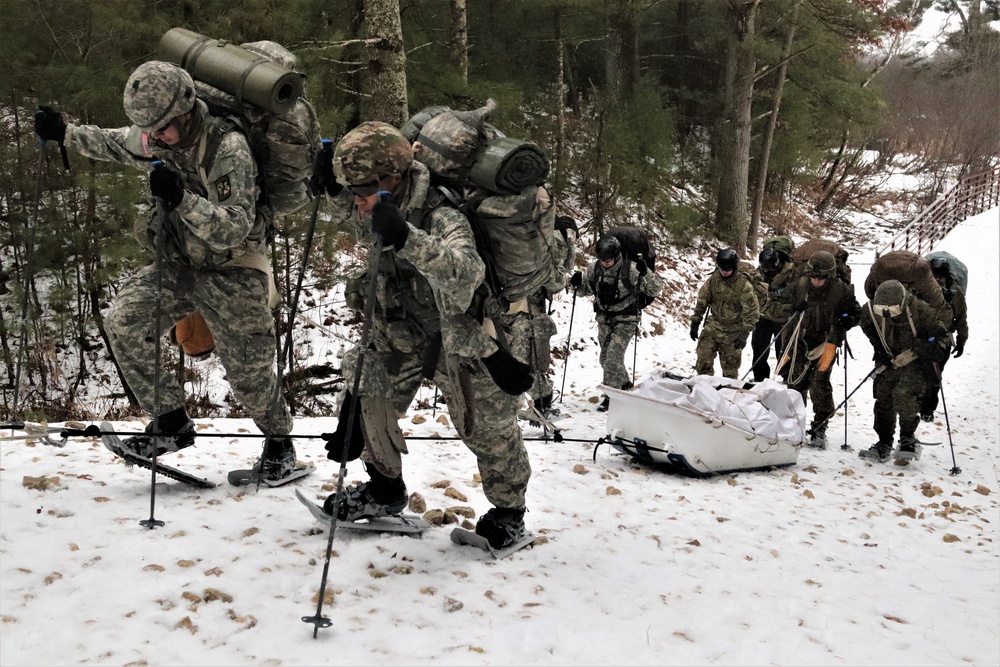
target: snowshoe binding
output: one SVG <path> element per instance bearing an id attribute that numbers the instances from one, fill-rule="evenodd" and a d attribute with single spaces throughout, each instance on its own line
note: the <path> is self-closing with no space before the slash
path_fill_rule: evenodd
<path id="1" fill-rule="evenodd" d="M 419 535 L 431 527 L 430 523 L 414 514 L 401 513 L 394 515 L 355 521 L 346 521 L 338 520 L 337 525 L 340 528 L 378 532 L 402 533 Z M 296 489 L 295 493 L 300 502 L 304 504 L 316 520 L 329 525 L 332 520 L 332 516 L 324 510 L 324 507 L 309 500 L 300 490 Z"/>
<path id="2" fill-rule="evenodd" d="M 147 469 L 151 469 L 153 465 L 152 459 L 137 454 L 126 448 L 124 443 L 115 432 L 114 426 L 109 422 L 102 422 L 100 426 L 101 440 L 105 447 L 110 451 L 123 459 L 128 467 L 137 466 Z M 169 478 L 200 488 L 210 489 L 215 487 L 214 483 L 206 479 L 195 476 L 173 467 L 156 461 L 156 468 L 157 473 Z M 147 436 L 133 436 L 138 438 Z"/>
<path id="3" fill-rule="evenodd" d="M 885 462 L 891 457 L 892 449 L 892 444 L 880 442 L 874 444 L 868 449 L 859 451 L 859 458 L 871 459 L 881 463 Z"/>
<path id="4" fill-rule="evenodd" d="M 273 488 L 290 483 L 315 471 L 315 466 L 312 462 L 307 463 L 298 461 L 294 447 L 290 439 L 286 438 L 275 439 L 268 443 L 267 452 L 249 469 L 241 469 L 230 471 L 228 475 L 228 482 L 234 486 L 246 486 L 259 482 Z"/>

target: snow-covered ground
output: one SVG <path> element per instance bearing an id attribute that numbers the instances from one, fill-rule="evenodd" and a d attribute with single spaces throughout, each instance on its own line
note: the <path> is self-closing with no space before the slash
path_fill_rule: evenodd
<path id="1" fill-rule="evenodd" d="M 1000 665 L 1000 569 L 998 308 L 1000 228 L 996 209 L 963 223 L 940 245 L 970 266 L 970 339 L 964 356 L 949 363 L 944 384 L 951 434 L 942 418 L 917 430 L 922 440 L 943 442 L 910 466 L 867 463 L 856 455 L 873 442 L 870 384 L 855 393 L 846 416 L 846 450 L 843 412 L 830 423 L 830 451 L 801 450 L 797 465 L 779 470 L 693 479 L 642 466 L 602 445 L 593 461 L 594 442 L 605 433 L 605 415 L 595 411 L 600 373 L 590 301 L 561 297 L 556 318 L 563 330 L 575 314 L 561 425 L 567 442 L 541 441 L 538 429 L 524 429 L 534 472 L 529 489 L 528 525 L 542 540 L 501 562 L 449 542 L 450 526 L 433 528 L 421 538 L 336 531 L 325 612 L 334 625 L 318 634 L 300 618 L 314 615 L 328 536 L 295 499 L 293 487 L 245 491 L 225 485 L 225 471 L 251 462 L 259 451 L 259 440 L 202 439 L 196 448 L 163 460 L 218 482 L 215 490 L 196 490 L 168 480 L 157 485 L 155 516 L 167 525 L 150 531 L 137 523 L 149 516 L 149 473 L 127 469 L 98 443 L 79 438 L 61 449 L 24 441 L 2 442 L 0 464 L 0 664 L 7 665 L 631 664 Z M 412 440 L 405 462 L 408 488 L 426 498 L 428 509 L 469 506 L 479 515 L 489 509 L 474 476 L 474 456 L 457 440 Z M 690 374 L 695 354 L 685 323 L 663 314 L 646 317 L 636 355 L 639 379 L 658 369 Z M 336 470 L 317 440 L 300 440 L 299 457 L 317 463 L 318 472 L 294 485 L 320 500 Z M 403 422 L 409 435 L 452 435 L 443 413 L 413 409 Z M 871 347 L 857 328 L 848 337 L 856 357 L 848 363 L 846 387 L 853 389 L 870 369 Z M 254 431 L 247 420 L 200 420 L 205 432 Z M 296 433 L 317 434 L 335 429 L 333 419 L 298 419 Z M 863 250 L 851 256 L 861 284 L 873 253 Z M 28 476 L 52 480 L 45 491 L 23 485 Z M 688 313 L 694 293 L 672 295 Z M 844 373 L 834 373 L 835 392 L 843 396 Z M 358 462 L 350 464 L 348 480 L 364 476 Z M 564 364 L 556 362 L 555 381 L 561 385 Z M 952 476 L 952 442 L 960 474 Z"/>

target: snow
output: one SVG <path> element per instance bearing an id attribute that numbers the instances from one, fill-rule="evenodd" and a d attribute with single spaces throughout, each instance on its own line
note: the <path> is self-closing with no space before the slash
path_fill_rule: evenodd
<path id="1" fill-rule="evenodd" d="M 317 632 L 300 618 L 315 615 L 328 534 L 294 498 L 294 486 L 320 501 L 336 471 L 316 439 L 299 439 L 299 458 L 317 463 L 318 472 L 284 489 L 239 490 L 225 484 L 226 471 L 249 464 L 259 452 L 259 439 L 205 438 L 193 449 L 163 460 L 218 482 L 214 490 L 197 490 L 162 478 L 156 488 L 155 516 L 167 524 L 152 531 L 138 525 L 150 515 L 148 471 L 127 469 L 97 442 L 74 438 L 61 450 L 26 440 L 2 442 L 0 474 L 0 665 L 18 665 L 611 664 L 1000 665 L 1000 511 L 998 503 L 998 262 L 998 211 L 963 222 L 939 245 L 971 266 L 970 338 L 964 357 L 949 361 L 944 383 L 951 434 L 942 418 L 917 430 L 922 440 L 943 442 L 906 467 L 862 461 L 856 451 L 872 444 L 870 385 L 852 397 L 846 419 L 847 452 L 843 412 L 830 423 L 830 451 L 803 449 L 792 468 L 697 479 L 661 472 L 601 446 L 593 459 L 595 441 L 605 433 L 605 415 L 595 411 L 601 377 L 590 301 L 561 295 L 555 318 L 562 328 L 574 314 L 562 428 L 566 442 L 541 441 L 539 429 L 524 428 L 533 468 L 527 523 L 544 540 L 499 562 L 449 541 L 450 526 L 432 528 L 421 538 L 336 530 L 327 586 L 335 598 L 322 609 L 333 625 Z M 470 507 L 480 516 L 489 506 L 474 478 L 475 458 L 458 440 L 411 440 L 405 463 L 407 487 L 425 497 L 428 508 Z M 660 369 L 690 374 L 695 354 L 685 324 L 662 311 L 645 318 L 636 358 L 638 379 Z M 846 386 L 853 390 L 869 370 L 871 347 L 857 328 L 848 336 L 856 358 L 848 362 Z M 429 410 L 411 410 L 403 424 L 411 436 L 453 435 Z M 248 419 L 199 420 L 204 433 L 256 432 Z M 296 434 L 332 432 L 334 419 L 298 419 Z M 870 249 L 851 254 L 859 285 L 874 255 Z M 58 482 L 45 492 L 22 485 L 26 476 L 53 478 Z M 689 312 L 693 293 L 675 296 L 677 312 Z M 364 477 L 356 461 L 349 466 L 348 481 Z M 835 392 L 843 392 L 844 375 L 834 373 Z M 562 382 L 562 361 L 554 366 L 557 390 Z M 960 474 L 952 475 L 952 442 Z M 116 424 L 135 431 L 141 423 Z"/>

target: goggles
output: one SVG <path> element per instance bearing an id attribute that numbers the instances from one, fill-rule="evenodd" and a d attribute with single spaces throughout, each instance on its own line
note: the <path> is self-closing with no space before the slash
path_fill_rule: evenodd
<path id="1" fill-rule="evenodd" d="M 900 316 L 903 313 L 901 305 L 888 305 L 880 304 L 876 306 L 877 313 L 884 318 L 887 317 L 892 318 Z"/>
<path id="2" fill-rule="evenodd" d="M 355 185 L 348 185 L 348 190 L 355 196 L 361 198 L 367 198 L 376 194 L 379 190 L 380 178 L 366 183 Z"/>

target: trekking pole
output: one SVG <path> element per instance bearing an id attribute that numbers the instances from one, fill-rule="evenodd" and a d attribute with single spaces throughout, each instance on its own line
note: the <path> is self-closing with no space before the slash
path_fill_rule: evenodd
<path id="1" fill-rule="evenodd" d="M 28 310 L 33 273 L 34 239 L 40 205 L 43 169 L 45 162 L 45 156 L 46 142 L 39 140 L 40 145 L 36 175 L 33 206 L 31 221 L 26 227 L 23 294 L 22 295 L 20 329 L 17 359 L 15 369 L 12 410 L 10 415 L 12 421 L 17 419 L 18 413 L 19 394 L 21 373 L 27 346 Z"/>
<path id="2" fill-rule="evenodd" d="M 854 394 L 859 389 L 871 378 L 879 373 L 882 367 L 881 366 L 877 366 L 868 373 L 850 393 L 846 395 L 844 400 L 836 407 L 834 409 L 831 415 L 818 424 L 815 428 L 819 428 L 827 424 L 836 412 L 847 404 L 848 401 Z"/>
<path id="3" fill-rule="evenodd" d="M 845 398 L 844 403 L 846 407 L 847 395 L 848 373 L 847 362 L 850 348 L 845 335 L 843 344 L 844 378 L 844 384 Z M 848 443 L 848 412 L 845 406 L 844 422 L 844 444 L 840 447 L 844 451 L 851 451 L 852 449 Z"/>
<path id="4" fill-rule="evenodd" d="M 563 401 L 564 391 L 571 346 L 571 338 L 575 309 L 575 305 L 577 294 L 577 288 L 574 286 L 571 309 L 571 313 L 567 338 L 567 343 L 566 356 L 564 362 L 564 372 L 561 385 L 559 401 L 561 404 Z"/>
<path id="5" fill-rule="evenodd" d="M 953 466 L 950 471 L 950 475 L 957 475 L 961 473 L 961 469 L 957 466 L 951 429 L 950 428 L 950 422 L 943 390 L 943 383 L 938 363 L 934 363 L 933 367 L 938 379 L 940 393 L 943 412 L 945 417 L 946 426 L 951 454 L 953 462 Z"/>
<path id="6" fill-rule="evenodd" d="M 740 378 L 740 382 L 744 381 L 756 365 L 766 358 L 770 353 L 771 348 L 775 343 L 787 327 L 791 318 L 789 318 L 776 333 L 773 334 L 768 344 L 763 353 L 753 360 L 751 365 L 747 372 Z"/>
<path id="7" fill-rule="evenodd" d="M 633 357 L 632 383 L 634 387 L 636 375 L 637 355 L 638 336 L 641 320 L 641 310 L 638 310 L 637 315 L 637 319 L 634 336 Z"/>
<path id="8" fill-rule="evenodd" d="M 331 518 L 316 612 L 314 616 L 303 616 L 301 621 L 315 625 L 313 636 L 316 640 L 320 628 L 326 628 L 332 626 L 332 620 L 322 615 L 322 611 L 331 559 L 333 542 L 338 521 L 337 517 L 343 496 L 348 455 L 358 410 L 360 383 L 365 355 L 370 342 L 371 332 L 375 308 L 375 297 L 379 266 L 383 245 L 382 238 L 375 234 L 375 242 L 369 262 L 368 274 L 369 278 L 365 303 L 365 317 L 360 338 L 358 357 L 355 368 L 349 413 L 341 453 L 337 484 L 333 505 L 334 514 Z M 383 200 L 392 195 L 388 192 L 380 191 L 378 196 Z"/>
<path id="9" fill-rule="evenodd" d="M 276 374 L 275 385 L 269 402 L 267 418 L 267 431 L 261 456 L 261 470 L 257 473 L 256 488 L 258 492 L 263 476 L 263 462 L 267 454 L 268 447 L 273 438 L 274 418 L 282 388 L 286 360 L 291 350 L 293 339 L 294 323 L 297 313 L 297 308 L 312 247 L 315 229 L 321 200 L 321 196 L 316 196 L 314 201 L 309 224 L 307 231 L 295 289 L 289 311 L 284 346 L 281 345 L 280 336 L 276 336 Z M 272 261 L 274 257 L 273 242 L 272 244 Z"/>
<path id="10" fill-rule="evenodd" d="M 158 226 L 155 242 L 155 271 L 156 275 L 155 288 L 154 326 L 153 334 L 155 359 L 154 361 L 153 398 L 154 431 L 161 431 L 158 421 L 161 411 L 160 381 L 161 373 L 161 341 L 163 270 L 163 259 L 166 230 L 165 232 L 166 215 L 162 202 L 158 198 L 156 203 Z M 157 450 L 154 436 L 154 447 L 151 458 L 150 517 L 139 522 L 141 526 L 151 529 L 165 525 L 164 521 L 155 519 L 155 506 L 157 466 Z M 161 161 L 154 161 L 154 169 L 166 168 Z"/>

